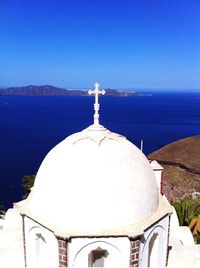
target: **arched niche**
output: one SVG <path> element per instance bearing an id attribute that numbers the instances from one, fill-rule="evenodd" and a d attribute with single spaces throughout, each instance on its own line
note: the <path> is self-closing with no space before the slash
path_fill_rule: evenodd
<path id="1" fill-rule="evenodd" d="M 34 267 L 40 268 L 45 267 L 51 268 L 56 267 L 58 267 L 58 244 L 57 240 L 51 232 L 39 226 L 34 226 L 29 230 L 26 241 L 26 254 L 27 266 L 31 268 Z"/>
<path id="2" fill-rule="evenodd" d="M 160 239 L 159 234 L 158 232 L 154 232 L 149 241 L 148 246 L 148 261 L 147 266 L 150 267 L 158 267 L 159 250 L 159 244 L 160 240 L 159 242 Z"/>
<path id="3" fill-rule="evenodd" d="M 148 232 L 147 232 L 146 236 L 144 235 L 141 241 L 140 258 L 140 264 L 139 262 L 140 267 L 150 267 L 154 268 L 159 267 L 165 267 L 166 262 L 167 246 L 167 235 L 165 229 L 161 226 L 159 225 L 154 227 Z"/>
<path id="4" fill-rule="evenodd" d="M 78 267 L 82 266 L 87 267 L 122 267 L 121 253 L 119 249 L 113 245 L 104 241 L 98 241 L 90 243 L 89 243 L 82 247 L 77 253 L 74 259 L 72 267 Z"/>

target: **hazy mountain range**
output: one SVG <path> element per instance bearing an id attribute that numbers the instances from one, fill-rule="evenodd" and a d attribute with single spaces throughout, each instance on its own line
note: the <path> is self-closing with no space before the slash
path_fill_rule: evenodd
<path id="1" fill-rule="evenodd" d="M 36 86 L 34 85 L 28 85 L 30 86 L 18 87 L 12 87 L 0 90 L 0 96 L 88 96 L 88 94 L 87 90 L 82 90 L 76 89 L 78 90 L 66 89 L 60 88 L 49 85 Z M 134 92 L 130 92 L 120 91 L 113 89 L 105 89 L 106 93 L 106 96 L 133 96 L 137 94 Z"/>

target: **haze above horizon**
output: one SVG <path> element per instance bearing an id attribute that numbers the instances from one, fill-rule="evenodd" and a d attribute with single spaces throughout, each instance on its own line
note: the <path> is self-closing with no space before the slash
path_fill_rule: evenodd
<path id="1" fill-rule="evenodd" d="M 45 0 L 41 1 L 13 0 L 3 0 L 0 4 L 0 26 L 1 32 L 0 53 L 0 87 L 51 84 L 59 87 L 70 88 L 92 88 L 94 83 L 98 81 L 102 88 L 115 88 L 138 89 L 152 88 L 163 90 L 169 89 L 184 90 L 200 90 L 200 1 L 178 0 L 165 1 L 153 0 L 109 0 L 94 1 L 88 0 Z"/>

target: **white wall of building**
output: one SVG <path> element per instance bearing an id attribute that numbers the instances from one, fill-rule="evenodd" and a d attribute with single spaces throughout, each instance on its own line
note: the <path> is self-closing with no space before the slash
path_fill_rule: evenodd
<path id="1" fill-rule="evenodd" d="M 75 238 L 71 239 L 71 241 L 68 246 L 68 265 L 74 267 L 88 267 L 88 257 L 91 252 L 99 248 L 108 252 L 108 255 L 105 261 L 105 267 L 116 267 L 114 268 L 121 267 L 119 268 L 125 267 L 129 268 L 130 254 L 130 240 L 126 237 L 120 237 L 116 238 Z"/>
<path id="2" fill-rule="evenodd" d="M 56 238 L 52 232 L 30 219 L 26 217 L 25 217 L 24 221 L 25 229 L 25 239 L 26 257 L 27 267 L 29 268 L 36 267 L 38 268 L 43 267 L 54 268 L 59 266 L 59 262 L 58 257 L 59 257 L 58 250 L 58 242 Z"/>
<path id="3" fill-rule="evenodd" d="M 162 176 L 164 168 L 155 160 L 154 160 L 150 162 L 150 164 L 154 172 L 156 179 L 156 180 L 158 187 L 160 193 L 162 193 Z"/>
<path id="4" fill-rule="evenodd" d="M 3 229 L 6 230 L 12 230 L 17 228 L 21 228 L 22 224 L 22 217 L 17 209 L 13 208 L 9 208 L 11 209 L 8 209 L 5 215 L 4 224 Z"/>
<path id="5" fill-rule="evenodd" d="M 165 267 L 166 263 L 167 254 L 168 230 L 169 220 L 169 216 L 166 216 L 166 217 L 162 219 L 158 222 L 146 230 L 141 240 L 140 253 L 140 258 L 139 263 L 140 267 Z"/>
<path id="6" fill-rule="evenodd" d="M 25 267 L 24 260 L 23 240 L 22 225 L 22 218 L 18 211 L 17 210 L 13 208 L 14 209 L 9 209 L 6 213 L 5 217 L 0 222 L 0 267 L 4 268 L 8 267 L 18 267 L 22 268 Z"/>

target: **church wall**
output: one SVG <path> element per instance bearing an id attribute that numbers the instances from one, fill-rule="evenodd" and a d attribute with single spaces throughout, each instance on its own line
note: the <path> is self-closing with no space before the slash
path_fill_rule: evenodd
<path id="1" fill-rule="evenodd" d="M 170 215 L 166 215 L 165 217 L 161 219 L 146 230 L 145 230 L 144 234 L 141 238 L 141 244 L 139 254 L 139 266 L 146 267 L 152 266 L 153 267 L 165 267 L 167 260 L 168 248 L 169 216 Z"/>
<path id="2" fill-rule="evenodd" d="M 163 189 L 163 167 L 155 160 L 151 161 L 150 160 L 150 164 L 153 170 L 154 174 L 156 178 L 157 186 L 158 184 L 159 193 L 163 194 L 162 193 L 163 191 L 162 187 Z"/>
<path id="3" fill-rule="evenodd" d="M 25 259 L 26 267 L 45 267 L 52 268 L 59 267 L 58 250 L 58 242 L 56 238 L 52 232 L 33 220 L 27 217 L 24 217 L 24 241 Z"/>
<path id="4" fill-rule="evenodd" d="M 9 208 L 11 209 L 8 209 L 5 216 L 3 229 L 6 230 L 10 230 L 18 228 L 21 228 L 22 222 L 22 218 L 18 210 L 14 208 Z"/>
<path id="5" fill-rule="evenodd" d="M 106 252 L 105 263 L 106 267 L 129 267 L 130 253 L 130 241 L 128 237 L 121 237 L 109 238 L 101 237 L 99 238 L 72 238 L 68 245 L 68 266 L 79 267 L 83 267 L 91 266 L 90 256 L 92 252 L 100 250 Z"/>
<path id="6" fill-rule="evenodd" d="M 4 227 L 5 220 L 4 219 L 0 219 L 0 229 L 1 231 Z"/>
<path id="7" fill-rule="evenodd" d="M 159 193 L 163 194 L 162 193 L 162 179 L 163 175 L 161 174 L 163 174 L 163 170 L 154 170 L 154 172 L 156 179 L 159 191 Z"/>

